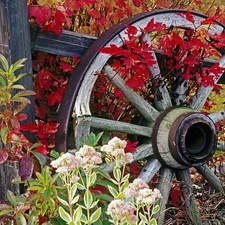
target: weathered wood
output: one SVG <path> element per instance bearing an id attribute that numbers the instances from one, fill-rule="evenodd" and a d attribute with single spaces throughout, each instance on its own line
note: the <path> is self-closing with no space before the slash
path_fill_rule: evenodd
<path id="1" fill-rule="evenodd" d="M 140 178 L 147 183 L 151 182 L 150 181 L 155 175 L 159 170 L 160 169 L 162 165 L 158 160 L 154 158 L 150 158 L 145 165 L 141 171 L 138 177 Z"/>
<path id="2" fill-rule="evenodd" d="M 39 27 L 33 25 L 32 27 L 31 25 L 31 42 L 32 50 L 50 53 L 52 54 L 71 57 L 74 53 L 78 56 L 77 57 L 81 58 L 82 56 L 90 46 L 97 38 L 98 37 L 90 36 L 86 35 L 75 32 L 63 30 L 62 34 L 60 36 L 50 32 L 41 32 Z"/>
<path id="3" fill-rule="evenodd" d="M 162 197 L 159 201 L 160 211 L 161 212 L 156 215 L 156 219 L 158 216 L 158 225 L 163 225 L 164 223 L 165 213 L 166 209 L 166 205 L 168 201 L 169 196 L 172 184 L 172 183 L 174 176 L 174 170 L 173 170 L 169 168 L 163 167 L 160 169 L 159 178 L 159 182 L 158 189 L 159 189 L 162 196 Z"/>
<path id="4" fill-rule="evenodd" d="M 209 117 L 214 121 L 212 122 L 216 123 L 222 120 L 225 120 L 225 109 L 224 109 L 222 110 L 221 110 L 217 112 L 209 114 Z"/>
<path id="5" fill-rule="evenodd" d="M 132 89 L 125 85 L 125 81 L 108 65 L 107 64 L 104 68 L 104 71 L 112 84 L 114 84 L 117 88 L 123 92 L 123 93 L 130 101 L 141 113 L 146 120 L 152 122 L 150 121 L 155 121 L 159 115 L 159 112 L 152 106 L 146 101 L 136 92 L 132 90 Z"/>
<path id="6" fill-rule="evenodd" d="M 19 70 L 19 73 L 28 73 L 29 75 L 20 80 L 19 83 L 23 84 L 25 88 L 31 90 L 33 89 L 32 72 L 31 53 L 30 36 L 28 18 L 27 5 L 27 1 L 23 0 L 1 0 L 0 3 L 0 53 L 4 55 L 9 61 L 9 63 L 13 63 L 17 60 L 23 58 L 27 58 L 27 61 L 24 67 Z M 0 166 L 0 199 L 5 199 L 6 190 L 8 189 L 18 194 L 19 192 L 19 187 L 12 184 L 11 180 L 18 175 L 17 170 L 16 164 L 8 162 Z M 32 96 L 30 99 L 31 103 L 24 111 L 28 116 L 28 120 L 34 120 L 34 99 Z M 27 135 L 30 141 L 34 140 L 34 135 Z"/>
<path id="7" fill-rule="evenodd" d="M 172 104 L 169 93 L 165 85 L 164 86 L 164 82 L 162 79 L 160 68 L 159 64 L 157 60 L 156 53 L 153 51 L 150 37 L 148 33 L 147 33 L 143 35 L 142 41 L 147 43 L 145 44 L 147 44 L 149 48 L 149 52 L 151 52 L 153 57 L 155 61 L 156 62 L 154 66 L 150 67 L 150 65 L 148 68 L 151 73 L 151 77 L 153 81 L 160 83 L 160 85 L 156 90 L 154 94 L 154 100 L 156 107 L 157 110 L 162 111 L 171 106 L 172 106 Z M 157 96 L 161 96 L 161 97 L 160 101 Z"/>
<path id="8" fill-rule="evenodd" d="M 134 135 L 139 135 L 147 137 L 151 137 L 152 131 L 152 127 L 146 127 L 124 122 L 105 119 L 95 117 L 91 117 L 91 126 L 105 131 L 115 131 L 129 134 Z M 152 125 L 153 127 L 153 124 Z"/>
<path id="9" fill-rule="evenodd" d="M 224 192 L 222 184 L 220 180 L 206 164 L 205 165 L 197 167 L 196 168 L 198 172 L 199 173 L 203 176 L 216 191 L 220 192 Z"/>
<path id="10" fill-rule="evenodd" d="M 176 176 L 178 180 L 180 183 L 180 187 L 182 191 L 185 200 L 185 204 L 187 212 L 193 224 L 194 225 L 202 225 L 201 217 L 199 212 L 197 204 L 196 204 L 194 195 L 192 187 L 192 183 L 190 175 L 189 169 L 185 169 L 187 170 L 177 170 L 176 172 Z"/>

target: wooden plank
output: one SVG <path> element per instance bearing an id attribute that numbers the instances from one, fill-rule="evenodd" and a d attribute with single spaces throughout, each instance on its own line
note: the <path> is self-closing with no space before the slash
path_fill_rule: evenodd
<path id="1" fill-rule="evenodd" d="M 77 57 L 81 58 L 84 53 L 89 47 L 97 38 L 98 37 L 90 36 L 86 35 L 75 32 L 69 31 L 64 30 L 60 36 L 57 35 L 53 33 L 47 32 L 40 32 L 40 28 L 36 26 L 31 26 L 31 44 L 32 50 L 38 51 L 45 52 L 57 55 L 67 56 L 69 57 L 76 53 Z"/>
<path id="2" fill-rule="evenodd" d="M 26 65 L 17 72 L 22 73 L 29 73 L 29 75 L 20 80 L 19 84 L 20 83 L 24 85 L 26 89 L 33 90 L 32 70 L 31 53 L 30 36 L 28 19 L 27 4 L 27 0 L 2 0 L 0 3 L 0 53 L 4 55 L 8 59 L 10 63 L 14 63 L 17 60 L 23 58 L 27 58 Z M 19 192 L 19 186 L 15 185 L 11 183 L 12 178 L 18 176 L 17 165 L 14 163 L 7 162 L 0 166 L 0 199 L 5 199 L 6 190 L 8 189 L 18 194 Z M 34 98 L 32 97 L 30 98 L 31 104 L 24 111 L 28 116 L 28 121 L 34 120 Z M 34 141 L 34 135 L 28 135 L 29 141 Z"/>
<path id="3" fill-rule="evenodd" d="M 177 170 L 176 172 L 176 176 L 177 178 L 180 182 L 180 188 L 183 194 L 185 201 L 186 209 L 189 216 L 193 224 L 194 225 L 202 225 L 201 217 L 199 212 L 198 207 L 195 201 L 195 197 L 193 192 L 189 169 L 185 169 L 187 170 Z"/>

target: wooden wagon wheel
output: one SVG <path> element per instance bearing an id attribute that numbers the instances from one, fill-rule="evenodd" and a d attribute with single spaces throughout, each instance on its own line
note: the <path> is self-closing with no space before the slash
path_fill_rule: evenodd
<path id="1" fill-rule="evenodd" d="M 136 26 L 141 32 L 153 18 L 155 23 L 161 23 L 165 24 L 167 28 L 189 30 L 196 28 L 201 28 L 200 23 L 208 17 L 194 12 L 190 12 L 194 19 L 193 23 L 179 15 L 186 12 L 181 10 L 167 10 L 165 11 L 159 11 L 143 13 L 130 18 L 119 24 L 114 26 L 98 38 L 87 51 L 70 79 L 61 104 L 58 117 L 58 121 L 60 124 L 58 133 L 56 135 L 56 147 L 57 151 L 62 152 L 67 150 L 67 145 L 68 127 L 72 112 L 76 122 L 75 133 L 76 144 L 81 140 L 89 133 L 91 128 L 96 128 L 100 130 L 112 132 L 121 132 L 138 138 L 139 142 L 136 153 L 134 155 L 135 160 L 142 159 L 148 157 L 148 161 L 142 170 L 140 176 L 145 182 L 149 182 L 158 171 L 159 173 L 159 188 L 163 196 L 162 200 L 160 201 L 161 213 L 158 219 L 158 224 L 163 224 L 164 216 L 163 212 L 166 208 L 173 178 L 176 177 L 180 182 L 180 187 L 184 196 L 188 215 L 194 224 L 201 224 L 201 220 L 191 187 L 191 182 L 189 168 L 195 167 L 200 174 L 218 191 L 223 191 L 220 181 L 208 167 L 206 163 L 212 156 L 215 151 L 217 142 L 216 131 L 214 123 L 223 119 L 222 113 L 218 112 L 207 116 L 199 112 L 213 88 L 200 86 L 191 98 L 190 102 L 185 101 L 188 84 L 184 80 L 178 84 L 175 91 L 177 95 L 172 97 L 171 85 L 162 73 L 161 68 L 163 49 L 157 52 L 149 48 L 153 56 L 158 62 L 154 66 L 149 68 L 151 88 L 157 77 L 161 84 L 154 91 L 154 103 L 150 102 L 139 93 L 128 87 L 123 79 L 113 69 L 110 65 L 112 61 L 110 55 L 102 53 L 97 49 L 112 45 L 123 46 L 127 35 L 126 30 L 128 25 Z M 97 78 L 100 72 L 104 73 L 110 82 L 112 84 L 122 92 L 143 119 L 141 123 L 137 123 L 131 120 L 130 123 L 111 119 L 97 117 L 92 114 L 90 104 L 91 95 Z M 216 33 L 220 34 L 225 29 L 221 24 L 215 23 L 210 26 L 209 32 L 210 36 Z M 139 39 L 151 46 L 151 39 L 148 33 L 139 32 L 141 36 Z M 221 67 L 225 67 L 225 57 L 223 56 L 217 61 Z M 206 66 L 208 60 L 212 65 L 216 61 L 205 59 L 202 63 Z M 217 83 L 219 75 L 215 80 Z M 147 84 L 144 89 L 148 88 Z"/>

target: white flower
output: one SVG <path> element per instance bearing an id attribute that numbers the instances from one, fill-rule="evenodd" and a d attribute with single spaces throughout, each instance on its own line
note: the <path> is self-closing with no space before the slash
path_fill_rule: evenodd
<path id="1" fill-rule="evenodd" d="M 128 198 L 133 197 L 137 197 L 139 196 L 139 192 L 140 190 L 145 188 L 149 188 L 148 184 L 145 183 L 142 179 L 138 178 L 136 179 L 131 183 L 129 184 L 127 188 L 125 188 L 124 193 L 127 199 Z"/>
<path id="2" fill-rule="evenodd" d="M 125 140 L 121 140 L 120 138 L 116 137 L 112 138 L 108 143 L 108 145 L 112 146 L 114 148 L 119 148 L 124 149 L 126 147 L 127 143 Z"/>
<path id="3" fill-rule="evenodd" d="M 61 173 L 66 173 L 73 170 L 75 168 L 79 166 L 80 166 L 80 162 L 77 157 L 70 153 L 66 153 L 62 155 L 57 159 L 55 160 L 50 163 L 52 167 L 56 168 L 56 172 Z"/>
<path id="4" fill-rule="evenodd" d="M 154 189 L 154 191 L 152 191 L 152 190 L 148 188 L 144 188 L 139 191 L 139 196 L 137 198 L 137 202 L 138 204 L 151 205 L 153 204 L 158 200 L 156 199 L 161 198 L 161 195 L 158 189 Z"/>
<path id="5" fill-rule="evenodd" d="M 80 160 L 81 164 L 81 167 L 85 170 L 93 169 L 94 168 L 99 164 L 103 163 L 102 162 L 101 154 L 97 152 L 96 151 L 93 147 L 85 145 L 79 150 L 79 151 L 75 153 L 76 157 Z"/>
<path id="6" fill-rule="evenodd" d="M 108 206 L 107 210 L 107 214 L 111 215 L 112 218 L 117 221 L 120 221 L 125 218 L 128 223 L 129 224 L 133 224 L 138 221 L 138 219 L 136 215 L 135 216 L 136 207 L 133 205 L 129 203 L 125 203 L 121 200 L 112 200 Z"/>

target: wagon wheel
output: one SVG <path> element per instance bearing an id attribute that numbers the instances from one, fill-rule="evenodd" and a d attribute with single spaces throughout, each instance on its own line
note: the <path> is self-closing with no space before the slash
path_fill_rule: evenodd
<path id="1" fill-rule="evenodd" d="M 112 45 L 123 46 L 124 41 L 127 37 L 126 30 L 128 25 L 132 25 L 136 27 L 140 30 L 144 29 L 152 18 L 156 22 L 165 24 L 167 28 L 175 27 L 178 29 L 190 30 L 200 26 L 201 21 L 206 19 L 206 16 L 191 11 L 195 23 L 192 23 L 185 18 L 177 14 L 186 12 L 181 10 L 168 10 L 143 13 L 130 18 L 119 24 L 114 26 L 97 39 L 94 43 L 87 51 L 70 79 L 61 104 L 58 117 L 59 129 L 56 135 L 56 149 L 60 152 L 66 151 L 69 121 L 72 113 L 75 120 L 75 139 L 77 145 L 93 128 L 109 132 L 121 132 L 139 140 L 139 144 L 137 150 L 134 154 L 134 159 L 137 160 L 148 157 L 148 161 L 142 170 L 139 177 L 148 183 L 158 171 L 159 173 L 159 188 L 163 197 L 160 202 L 161 212 L 158 219 L 158 224 L 162 224 L 165 216 L 165 210 L 174 176 L 180 181 L 180 187 L 183 193 L 185 201 L 187 213 L 194 224 L 201 224 L 201 218 L 194 197 L 191 186 L 192 186 L 189 169 L 194 166 L 200 174 L 218 191 L 224 191 L 219 180 L 209 168 L 206 164 L 215 152 L 217 141 L 216 132 L 214 123 L 223 119 L 222 113 L 218 112 L 207 116 L 199 112 L 213 88 L 200 86 L 193 96 L 187 101 L 187 88 L 189 84 L 184 80 L 175 87 L 176 96 L 171 97 L 174 92 L 174 86 L 171 92 L 172 87 L 161 70 L 163 50 L 159 51 L 154 51 L 149 47 L 153 58 L 157 61 L 155 65 L 148 68 L 151 75 L 150 84 L 150 88 L 154 90 L 153 97 L 154 103 L 138 92 L 127 86 L 125 82 L 118 73 L 114 71 L 111 65 L 112 61 L 110 55 L 101 53 L 97 49 Z M 118 119 L 115 120 L 94 115 L 91 111 L 90 101 L 96 80 L 99 73 L 104 73 L 107 78 L 113 86 L 119 89 L 130 103 L 131 107 L 129 112 L 139 112 L 138 118 L 143 118 L 140 123 L 135 122 L 135 115 L 128 123 Z M 217 23 L 210 26 L 209 32 L 211 37 L 215 32 L 219 34 L 225 29 L 221 24 Z M 144 42 L 151 46 L 151 35 L 140 32 L 142 43 Z M 217 61 L 221 67 L 225 67 L 225 57 L 221 56 Z M 204 59 L 203 66 L 213 65 L 214 61 L 210 59 Z M 160 84 L 154 83 L 157 78 L 161 85 L 154 89 L 153 84 Z M 149 85 L 145 85 L 145 91 L 148 90 Z M 219 77 L 214 81 L 217 82 Z"/>

